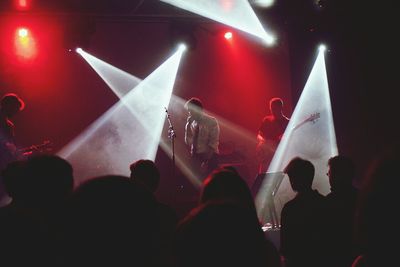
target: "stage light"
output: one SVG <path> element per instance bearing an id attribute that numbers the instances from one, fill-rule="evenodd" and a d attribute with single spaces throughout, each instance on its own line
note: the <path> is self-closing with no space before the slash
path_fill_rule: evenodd
<path id="1" fill-rule="evenodd" d="M 14 44 L 15 52 L 19 58 L 24 60 L 33 59 L 37 54 L 37 50 L 36 41 L 34 37 L 29 29 L 25 27 L 19 27 L 21 28 L 17 28 L 15 33 Z"/>
<path id="2" fill-rule="evenodd" d="M 275 0 L 253 0 L 251 1 L 250 2 L 250 3 L 258 7 L 264 8 L 268 8 L 272 6 L 275 2 Z"/>
<path id="3" fill-rule="evenodd" d="M 27 5 L 27 0 L 18 0 L 18 5 L 21 7 L 26 7 Z"/>
<path id="4" fill-rule="evenodd" d="M 186 50 L 187 50 L 187 45 L 183 43 L 182 43 L 178 45 L 178 51 L 182 51 L 182 52 Z"/>
<path id="5" fill-rule="evenodd" d="M 82 54 L 83 51 L 82 48 L 79 47 L 74 50 L 79 54 Z"/>
<path id="6" fill-rule="evenodd" d="M 31 0 L 14 0 L 14 6 L 17 10 L 21 11 L 25 11 L 29 9 L 30 9 L 31 5 Z"/>
<path id="7" fill-rule="evenodd" d="M 322 44 L 319 46 L 319 51 L 324 52 L 326 51 L 326 45 Z"/>
<path id="8" fill-rule="evenodd" d="M 26 28 L 20 28 L 18 31 L 18 36 L 22 38 L 24 38 L 28 36 L 29 32 Z"/>
<path id="9" fill-rule="evenodd" d="M 321 9 L 325 7 L 326 3 L 325 2 L 327 1 L 323 0 L 314 0 L 316 6 Z"/>
<path id="10" fill-rule="evenodd" d="M 269 36 L 265 36 L 265 39 L 264 37 L 263 41 L 267 46 L 271 46 L 275 45 L 276 41 L 276 37 L 272 35 L 267 35 Z"/>
<path id="11" fill-rule="evenodd" d="M 226 32 L 224 35 L 225 39 L 230 40 L 231 40 L 233 36 L 232 32 Z"/>

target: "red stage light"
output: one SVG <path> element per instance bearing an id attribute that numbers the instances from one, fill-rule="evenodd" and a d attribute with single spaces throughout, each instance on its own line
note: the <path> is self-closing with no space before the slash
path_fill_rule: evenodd
<path id="1" fill-rule="evenodd" d="M 232 32 L 228 31 L 230 32 L 226 32 L 224 35 L 225 39 L 229 40 L 232 39 L 233 36 Z"/>
<path id="2" fill-rule="evenodd" d="M 21 27 L 16 30 L 15 35 L 14 44 L 16 55 L 23 59 L 32 59 L 36 56 L 37 52 L 36 42 L 29 29 L 25 28 L 26 27 Z"/>
<path id="3" fill-rule="evenodd" d="M 24 11 L 30 9 L 31 4 L 31 0 L 14 0 L 14 4 L 17 10 Z"/>
<path id="4" fill-rule="evenodd" d="M 20 7 L 26 7 L 27 5 L 27 0 L 19 0 L 18 3 Z"/>

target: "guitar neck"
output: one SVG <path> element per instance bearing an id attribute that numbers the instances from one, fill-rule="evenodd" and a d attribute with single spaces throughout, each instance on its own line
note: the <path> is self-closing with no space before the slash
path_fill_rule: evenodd
<path id="1" fill-rule="evenodd" d="M 49 149 L 51 144 L 50 142 L 45 142 L 43 143 L 38 145 L 34 145 L 27 147 L 19 149 L 18 150 L 19 153 L 28 153 L 36 151 L 43 151 L 45 149 Z"/>

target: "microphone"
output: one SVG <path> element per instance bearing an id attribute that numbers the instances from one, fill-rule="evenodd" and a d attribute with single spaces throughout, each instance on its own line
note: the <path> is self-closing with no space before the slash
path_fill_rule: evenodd
<path id="1" fill-rule="evenodd" d="M 164 107 L 166 113 L 168 118 L 169 118 L 169 114 L 167 109 L 168 108 Z"/>
<path id="2" fill-rule="evenodd" d="M 187 118 L 187 122 L 189 125 L 192 124 L 192 123 L 194 120 L 192 116 L 188 116 Z"/>
<path id="3" fill-rule="evenodd" d="M 169 125 L 169 129 L 168 132 L 169 138 L 173 138 L 176 137 L 175 131 L 174 131 L 172 123 L 170 120 L 170 116 L 166 107 L 164 107 L 168 121 Z"/>

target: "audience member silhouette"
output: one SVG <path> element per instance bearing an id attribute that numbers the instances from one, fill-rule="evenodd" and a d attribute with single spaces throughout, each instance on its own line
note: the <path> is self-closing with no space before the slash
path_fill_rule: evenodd
<path id="1" fill-rule="evenodd" d="M 208 202 L 223 201 L 229 201 L 237 204 L 249 209 L 254 219 L 258 221 L 256 208 L 255 207 L 253 198 L 246 182 L 235 169 L 224 167 L 213 171 L 204 181 L 200 197 L 200 203 L 204 204 Z M 267 262 L 268 260 L 268 266 L 280 266 L 280 256 L 278 250 L 271 241 L 267 239 L 265 244 L 268 255 Z"/>
<path id="2" fill-rule="evenodd" d="M 280 252 L 284 259 L 286 267 L 323 266 L 324 260 L 323 253 L 327 252 L 324 243 L 326 225 L 324 219 L 324 211 L 326 207 L 325 197 L 316 190 L 312 190 L 312 183 L 314 178 L 315 168 L 311 162 L 302 158 L 296 157 L 291 160 L 283 171 L 288 175 L 291 187 L 297 193 L 294 198 L 286 203 L 283 207 L 281 214 L 280 245 Z"/>
<path id="3" fill-rule="evenodd" d="M 356 236 L 361 248 L 360 256 L 355 260 L 352 266 L 357 267 L 398 266 L 399 263 L 397 243 L 399 239 L 399 230 L 400 220 L 398 214 L 398 191 L 400 187 L 399 170 L 400 162 L 399 145 L 381 155 L 371 165 L 360 189 L 359 200 L 356 207 L 355 226 Z"/>
<path id="4" fill-rule="evenodd" d="M 73 190 L 73 180 L 72 167 L 66 160 L 54 155 L 39 155 L 24 161 L 9 163 L 4 171 L 6 189 L 8 193 L 12 198 L 12 202 L 6 208 L 4 223 L 10 223 L 7 234 L 10 239 L 14 239 L 23 244 L 19 248 L 30 245 L 24 249 L 17 249 L 14 251 L 20 251 L 19 255 L 24 253 L 20 250 L 30 251 L 34 251 L 39 265 L 51 264 L 53 266 L 62 266 L 66 256 L 64 252 L 66 224 L 65 223 L 66 216 L 65 211 L 67 201 Z M 17 263 L 28 259 L 21 255 L 14 259 Z"/>
<path id="5" fill-rule="evenodd" d="M 228 168 L 221 168 L 213 171 L 203 182 L 200 198 L 200 203 L 204 203 L 208 201 L 223 200 L 227 200 L 234 201 L 255 211 L 255 207 L 254 203 L 253 198 L 247 184 L 241 176 L 235 171 Z"/>
<path id="6" fill-rule="evenodd" d="M 7 212 L 1 211 L 0 214 L 0 234 L 1 238 L 0 245 L 0 265 L 9 267 L 30 266 L 64 266 L 61 259 L 58 255 L 57 249 L 59 249 L 58 243 L 54 242 L 54 239 L 42 225 L 28 216 L 24 216 L 18 213 L 14 213 L 12 209 L 7 209 Z"/>
<path id="7" fill-rule="evenodd" d="M 13 209 L 18 207 L 22 205 L 22 202 L 20 205 L 18 202 L 24 201 L 24 190 L 26 190 L 25 186 L 23 182 L 25 171 L 26 160 L 18 160 L 8 163 L 2 172 L 3 182 L 5 189 L 7 193 L 11 198 L 11 202 L 6 206 L 1 209 L 3 211 Z"/>
<path id="8" fill-rule="evenodd" d="M 73 169 L 69 162 L 55 155 L 39 155 L 26 160 L 10 162 L 2 172 L 5 188 L 12 199 L 9 205 L 0 209 L 0 257 L 2 265 L 13 266 L 39 265 L 44 266 L 150 266 L 174 266 L 178 267 L 215 266 L 281 266 L 278 250 L 266 237 L 261 228 L 252 196 L 247 184 L 236 170 L 230 167 L 216 169 L 204 180 L 198 207 L 194 209 L 178 224 L 175 212 L 169 207 L 157 201 L 155 196 L 160 180 L 160 172 L 153 161 L 141 159 L 130 165 L 131 177 L 112 175 L 95 177 L 83 183 L 73 192 Z M 312 188 L 315 169 L 310 161 L 297 157 L 292 159 L 283 171 L 288 175 L 292 189 L 298 194 L 283 206 L 281 215 L 280 250 L 286 267 L 310 266 L 355 267 L 396 266 L 394 243 L 398 240 L 397 228 L 400 222 L 396 213 L 395 194 L 400 185 L 395 176 L 400 165 L 400 157 L 398 153 L 390 151 L 377 159 L 369 170 L 359 193 L 352 183 L 355 175 L 355 166 L 350 158 L 340 155 L 330 158 L 328 162 L 328 174 L 331 192 L 325 197 Z M 354 230 L 358 241 L 357 251 L 353 240 Z M 170 251 L 173 238 L 174 252 Z"/>
<path id="9" fill-rule="evenodd" d="M 231 266 L 250 266 L 254 267 L 261 266 L 280 266 L 269 263 L 269 259 L 276 256 L 269 253 L 276 253 L 267 249 L 266 240 L 259 224 L 252 211 L 248 208 L 235 202 L 226 201 L 224 202 L 216 202 L 210 201 L 194 209 L 182 220 L 178 226 L 175 238 L 175 262 L 177 267 L 201 267 L 206 266 L 210 267 Z"/>
<path id="10" fill-rule="evenodd" d="M 134 162 L 130 165 L 130 178 L 135 180 L 135 181 L 144 185 L 148 190 L 154 194 L 158 188 L 160 181 L 160 173 L 157 167 L 153 161 L 144 159 L 141 159 Z"/>
<path id="11" fill-rule="evenodd" d="M 24 181 L 26 189 L 24 192 L 26 202 L 23 204 L 31 208 L 33 208 L 40 212 L 45 212 L 53 210 L 56 210 L 67 201 L 72 193 L 74 185 L 73 170 L 72 165 L 64 159 L 55 155 L 40 155 L 32 157 L 27 160 Z"/>
<path id="12" fill-rule="evenodd" d="M 355 174 L 355 166 L 352 160 L 345 156 L 339 155 L 330 158 L 328 162 L 328 171 L 329 183 L 332 191 L 326 196 L 327 204 L 327 212 L 329 251 L 328 250 L 329 260 L 327 262 L 327 266 L 350 266 L 354 260 L 356 253 L 354 239 L 354 216 L 358 190 L 353 185 L 353 181 Z"/>
<path id="13" fill-rule="evenodd" d="M 71 164 L 62 158 L 55 155 L 38 155 L 23 161 L 17 161 L 9 163 L 3 172 L 7 193 L 13 198 L 8 208 L 11 208 L 19 213 L 31 216 L 40 221 L 47 224 L 49 219 L 62 211 L 73 190 L 73 170 Z"/>
<path id="14" fill-rule="evenodd" d="M 71 259 L 70 266 L 166 266 L 160 262 L 160 244 L 159 223 L 157 219 L 157 204 L 151 193 L 139 183 L 135 182 L 124 176 L 109 175 L 92 178 L 81 184 L 73 194 L 71 205 L 71 229 L 70 236 Z"/>
<path id="15" fill-rule="evenodd" d="M 225 165 L 221 168 L 225 169 L 230 170 L 238 174 L 240 173 L 238 171 L 234 166 L 230 165 Z"/>
<path id="16" fill-rule="evenodd" d="M 167 261 L 171 261 L 171 249 L 173 234 L 175 230 L 176 226 L 178 222 L 178 217 L 174 209 L 167 205 L 158 201 L 158 207 L 160 227 L 161 235 L 162 255 Z M 156 165 L 153 161 L 145 159 L 141 159 L 136 161 L 130 165 L 130 177 L 132 180 L 141 184 L 151 192 L 154 196 L 159 186 L 160 180 L 160 173 Z"/>

